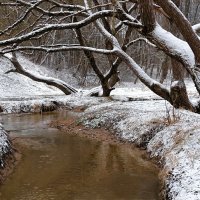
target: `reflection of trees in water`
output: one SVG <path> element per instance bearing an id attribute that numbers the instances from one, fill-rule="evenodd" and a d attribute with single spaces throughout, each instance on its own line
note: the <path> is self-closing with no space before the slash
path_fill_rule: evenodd
<path id="1" fill-rule="evenodd" d="M 119 154 L 121 154 L 120 149 L 119 147 L 115 145 L 109 144 L 108 147 L 108 149 L 106 153 L 106 169 L 108 172 L 115 171 L 125 171 L 125 159 Z"/>
<path id="2" fill-rule="evenodd" d="M 55 140 L 55 145 L 48 145 L 48 153 L 44 152 L 44 157 L 42 159 L 43 163 L 46 163 L 49 159 L 53 158 L 52 162 L 48 163 L 48 167 L 46 170 L 52 175 L 50 176 L 53 180 L 53 184 L 59 186 L 58 191 L 62 191 L 67 190 L 71 195 L 71 192 L 77 195 L 83 195 L 88 192 L 92 193 L 99 190 L 101 191 L 105 191 L 112 187 L 114 191 L 118 191 L 116 181 L 123 185 L 128 185 L 132 188 L 133 184 L 136 183 L 135 189 L 142 187 L 138 180 L 140 175 L 143 174 L 143 166 L 141 169 L 140 161 L 143 159 L 138 159 L 138 155 L 130 148 L 125 146 L 105 143 L 90 140 L 74 136 L 67 136 L 61 133 L 61 135 L 55 138 L 53 136 L 52 140 Z M 47 181 L 46 185 L 47 185 L 53 188 L 52 181 Z M 127 189 L 133 190 L 126 186 L 127 187 L 122 186 L 123 189 Z M 46 154 L 50 155 L 48 159 L 45 156 Z M 153 179 L 150 172 L 148 176 Z M 53 141 L 46 140 L 51 143 Z M 133 178 L 131 175 L 134 175 L 134 180 Z M 35 156 L 38 158 L 40 155 Z M 145 172 L 143 176 L 146 176 Z M 104 195 L 104 192 L 101 193 Z"/>
<path id="3" fill-rule="evenodd" d="M 102 176 L 105 176 L 109 174 L 113 171 L 125 171 L 125 167 L 128 159 L 127 159 L 125 154 L 119 146 L 110 144 L 106 144 L 101 142 L 90 141 L 86 141 L 77 143 L 76 141 L 69 143 L 69 148 L 72 153 L 73 151 L 76 158 L 73 157 L 75 156 L 68 157 L 70 158 L 69 162 L 74 162 L 78 164 L 76 165 L 80 165 L 81 174 L 84 178 L 88 179 L 92 178 L 96 179 L 97 177 L 102 178 Z"/>
<path id="4" fill-rule="evenodd" d="M 89 179 L 89 178 L 93 177 L 94 178 L 98 178 L 96 177 L 102 178 L 113 172 L 122 172 L 127 171 L 130 166 L 135 164 L 136 163 L 131 161 L 135 160 L 130 156 L 129 152 L 125 150 L 120 146 L 112 144 L 107 144 L 99 142 L 95 143 L 97 144 L 92 145 L 90 144 L 91 147 L 88 147 L 87 152 L 84 149 L 84 146 L 79 146 L 80 155 L 85 151 L 85 156 L 83 157 L 79 157 L 81 160 L 82 165 L 81 169 L 84 176 L 85 177 Z M 91 141 L 92 144 L 95 141 Z M 130 170 L 133 168 L 131 167 L 132 168 L 128 170 Z"/>
<path id="5" fill-rule="evenodd" d="M 80 153 L 80 157 L 82 164 L 82 168 L 83 173 L 86 178 L 97 177 L 101 178 L 105 177 L 109 174 L 116 172 L 128 172 L 126 173 L 142 172 L 144 169 L 144 165 L 146 169 L 147 167 L 151 170 L 154 166 L 150 164 L 150 162 L 144 160 L 138 152 L 137 153 L 130 147 L 126 147 L 119 145 L 105 143 L 99 142 L 89 141 L 89 142 L 87 150 L 84 150 L 84 144 L 83 146 L 79 146 Z M 84 151 L 85 156 L 81 158 L 81 156 Z"/>

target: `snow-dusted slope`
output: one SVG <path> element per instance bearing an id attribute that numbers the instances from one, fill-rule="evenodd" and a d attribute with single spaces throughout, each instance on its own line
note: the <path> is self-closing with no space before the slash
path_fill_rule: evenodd
<path id="1" fill-rule="evenodd" d="M 29 78 L 17 73 L 13 73 L 5 74 L 8 70 L 13 69 L 13 67 L 10 62 L 6 59 L 4 58 L 0 58 L 0 98 L 13 97 L 23 97 L 39 95 L 60 95 L 65 94 L 56 88 L 49 86 L 43 83 L 40 83 L 33 81 Z M 56 77 L 57 76 L 54 71 L 46 69 L 45 67 L 36 65 L 31 62 L 27 59 L 21 56 L 19 58 L 20 63 L 26 68 L 35 72 L 41 75 Z M 77 81 L 72 77 L 69 76 L 71 75 L 66 74 L 66 80 L 68 80 L 68 83 L 74 85 Z"/>

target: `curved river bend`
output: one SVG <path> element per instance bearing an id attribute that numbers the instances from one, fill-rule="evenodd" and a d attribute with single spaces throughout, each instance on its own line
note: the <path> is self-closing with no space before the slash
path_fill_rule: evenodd
<path id="1" fill-rule="evenodd" d="M 3 122 L 5 129 L 10 131 L 12 138 L 18 138 L 18 147 L 23 154 L 22 159 L 14 172 L 0 188 L 0 199 L 3 200 L 157 200 L 159 191 L 158 170 L 149 162 L 142 159 L 140 154 L 130 147 L 123 145 L 111 144 L 88 139 L 77 136 L 65 134 L 56 129 L 48 128 L 49 121 L 67 118 L 68 114 L 59 112 L 50 114 L 10 115 L 0 116 L 0 121 Z"/>

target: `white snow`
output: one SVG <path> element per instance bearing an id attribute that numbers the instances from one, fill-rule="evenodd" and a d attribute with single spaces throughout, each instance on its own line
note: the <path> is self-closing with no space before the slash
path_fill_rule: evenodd
<path id="1" fill-rule="evenodd" d="M 175 55 L 181 56 L 182 59 L 186 61 L 185 62 L 191 66 L 194 66 L 195 64 L 195 59 L 194 54 L 187 42 L 184 41 L 176 37 L 172 34 L 164 29 L 159 25 L 157 23 L 157 25 L 153 32 L 152 33 L 153 37 L 157 39 L 163 46 L 169 50 L 169 52 Z"/>
<path id="2" fill-rule="evenodd" d="M 59 91 L 40 83 L 36 83 L 25 77 L 18 74 L 3 74 L 11 68 L 7 60 L 0 60 L 0 79 L 1 83 L 0 92 L 0 106 L 5 113 L 32 112 L 41 112 L 41 105 L 52 105 L 56 102 L 69 108 L 74 108 L 79 106 L 83 106 L 87 108 L 84 112 L 81 119 L 86 126 L 95 127 L 104 127 L 111 130 L 121 138 L 133 142 L 140 147 L 146 148 L 152 157 L 158 157 L 163 166 L 162 171 L 164 180 L 170 199 L 177 200 L 200 200 L 200 133 L 200 115 L 181 110 L 175 110 L 175 118 L 173 115 L 173 110 L 169 104 L 142 85 L 136 85 L 129 83 L 121 83 L 111 94 L 112 96 L 108 98 L 98 98 L 85 96 L 87 91 L 73 95 L 65 96 Z M 3 154 L 7 153 L 9 145 L 8 139 L 6 133 L 0 125 L 0 160 Z M 45 72 L 45 68 L 39 66 L 35 66 L 30 62 L 25 59 L 21 58 L 26 66 L 28 63 L 28 68 L 37 71 L 37 73 Z M 194 96 L 195 92 L 194 85 L 188 80 L 186 83 L 190 94 Z"/>
<path id="3" fill-rule="evenodd" d="M 14 69 L 9 61 L 5 58 L 1 59 L 0 60 L 0 85 L 1 83 L 0 92 L 0 99 L 10 97 L 8 98 L 15 97 L 28 97 L 39 95 L 64 95 L 64 93 L 59 90 L 55 87 L 46 85 L 46 84 L 33 81 L 29 78 L 17 73 L 13 73 L 5 74 L 8 70 L 13 69 Z M 42 66 L 36 65 L 24 58 L 24 57 L 20 56 L 19 59 L 20 63 L 27 69 L 35 72 L 38 76 L 42 75 L 47 76 L 51 76 L 56 78 L 58 77 L 55 77 L 55 73 L 53 70 L 49 70 L 46 68 Z M 77 83 L 75 79 L 66 73 L 66 80 L 70 82 L 70 84 L 77 86 Z"/>
<path id="4" fill-rule="evenodd" d="M 196 114 L 190 113 L 185 111 L 181 111 L 181 116 L 180 121 L 168 127 L 156 134 L 154 138 L 150 142 L 148 146 L 148 151 L 151 152 L 151 156 L 158 156 L 165 159 L 165 166 L 170 174 L 168 182 L 169 191 L 172 196 L 177 200 L 186 200 L 190 199 L 192 200 L 196 200 L 200 199 L 200 151 L 199 153 L 200 145 L 200 138 L 199 134 L 200 130 L 199 119 L 200 121 L 200 116 Z"/>
<path id="5" fill-rule="evenodd" d="M 200 28 L 200 23 L 193 25 L 192 27 L 195 32 L 199 32 Z"/>

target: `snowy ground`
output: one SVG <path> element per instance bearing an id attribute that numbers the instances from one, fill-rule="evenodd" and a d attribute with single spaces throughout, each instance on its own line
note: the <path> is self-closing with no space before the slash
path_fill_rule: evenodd
<path id="1" fill-rule="evenodd" d="M 1 84 L 0 89 L 0 109 L 5 113 L 34 112 L 40 112 L 46 109 L 52 110 L 58 106 L 66 106 L 69 108 L 83 107 L 87 109 L 83 113 L 81 120 L 86 126 L 93 127 L 104 127 L 111 130 L 124 140 L 128 140 L 133 142 L 138 146 L 147 149 L 151 156 L 158 159 L 162 165 L 161 176 L 164 181 L 167 194 L 165 199 L 182 200 L 200 200 L 200 194 L 200 126 L 199 122 L 200 115 L 181 110 L 174 110 L 166 102 L 141 85 L 137 86 L 129 83 L 121 83 L 116 90 L 112 91 L 112 98 L 105 98 L 85 97 L 83 93 L 70 96 L 65 96 L 59 91 L 43 84 L 35 83 L 27 78 L 13 74 L 5 75 L 4 72 L 10 68 L 7 62 L 2 60 L 0 63 L 0 80 Z M 8 148 L 7 136 L 0 125 L 0 148 L 4 151 L 0 151 L 0 160 Z M 190 94 L 195 98 L 195 90 L 191 83 L 187 82 Z"/>
<path id="2" fill-rule="evenodd" d="M 46 85 L 47 84 L 35 82 L 28 78 L 22 75 L 15 73 L 4 74 L 8 71 L 13 68 L 12 64 L 5 58 L 1 58 L 0 61 L 0 99 L 3 98 L 28 97 L 26 96 L 30 97 L 38 95 L 63 95 L 64 93 L 54 87 Z M 26 69 L 31 70 L 38 74 L 46 76 L 51 76 L 57 79 L 57 75 L 52 71 L 47 70 L 46 68 L 42 66 L 36 65 L 24 58 L 20 56 L 19 60 L 20 62 Z M 73 77 L 70 77 L 70 75 L 66 74 L 66 80 L 68 80 L 70 84 L 76 86 L 77 82 L 76 81 Z"/>
<path id="3" fill-rule="evenodd" d="M 59 103 L 61 105 L 65 105 L 69 108 L 83 107 L 87 107 L 83 114 L 81 121 L 87 126 L 92 127 L 104 127 L 111 130 L 123 139 L 131 141 L 135 143 L 139 147 L 145 148 L 150 153 L 151 157 L 155 157 L 159 159 L 163 168 L 161 172 L 165 185 L 165 190 L 167 191 L 167 195 L 166 199 L 182 200 L 200 200 L 200 144 L 200 123 L 199 125 L 200 115 L 181 110 L 175 110 L 175 116 L 173 116 L 172 108 L 162 100 L 147 100 L 139 101 L 123 97 L 115 96 L 112 98 L 100 98 L 77 96 L 68 97 L 51 97 L 44 99 L 20 101 L 15 102 L 14 110 L 9 106 L 11 112 L 20 112 L 20 109 L 25 108 L 24 112 L 28 112 L 31 110 L 26 110 L 31 103 L 35 105 L 40 103 L 46 105 L 55 102 Z M 169 117 L 166 111 L 166 108 L 171 111 Z M 8 103 L 10 105 L 14 103 Z"/>

